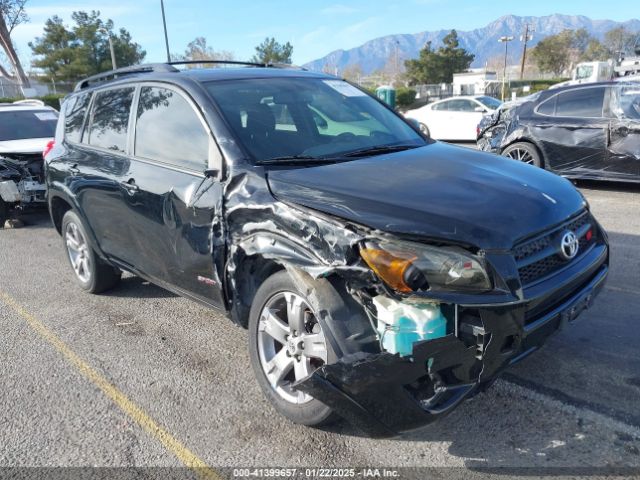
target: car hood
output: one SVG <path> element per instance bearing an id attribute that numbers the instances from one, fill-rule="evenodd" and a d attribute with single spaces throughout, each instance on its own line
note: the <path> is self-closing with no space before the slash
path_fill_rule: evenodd
<path id="1" fill-rule="evenodd" d="M 0 141 L 0 155 L 3 153 L 19 153 L 23 154 L 42 153 L 49 141 L 54 139 L 52 138 L 36 138 L 32 139 L 24 139 L 16 140 Z"/>
<path id="2" fill-rule="evenodd" d="M 416 149 L 339 163 L 302 168 L 274 169 L 267 173 L 270 187 L 275 197 L 282 201 L 294 203 L 342 218 L 371 228 L 399 234 L 447 240 L 472 245 L 486 249 L 509 249 L 519 239 L 544 230 L 561 222 L 584 207 L 584 199 L 569 181 L 544 170 L 494 155 L 436 142 Z"/>

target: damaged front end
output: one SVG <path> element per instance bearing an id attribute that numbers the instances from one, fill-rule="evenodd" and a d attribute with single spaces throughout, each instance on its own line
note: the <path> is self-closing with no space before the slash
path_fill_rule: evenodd
<path id="1" fill-rule="evenodd" d="M 0 199 L 4 203 L 3 208 L 0 212 L 0 223 L 4 224 L 4 220 L 12 213 L 39 206 L 46 206 L 46 188 L 44 181 L 43 160 L 41 154 L 13 154 L 3 153 L 0 159 Z"/>
<path id="2" fill-rule="evenodd" d="M 347 203 L 300 184 L 283 183 L 284 174 L 290 178 L 294 173 L 272 173 L 267 190 L 259 174 L 244 173 L 234 176 L 224 192 L 230 250 L 226 267 L 228 301 L 233 320 L 245 326 L 253 295 L 263 279 L 279 269 L 286 269 L 309 299 L 338 359 L 322 366 L 309 376 L 293 386 L 323 402 L 344 418 L 372 436 L 387 437 L 424 426 L 451 412 L 465 399 L 488 387 L 504 369 L 538 349 L 551 334 L 574 320 L 589 305 L 604 283 L 608 270 L 608 250 L 605 233 L 582 204 L 578 193 L 559 195 L 568 212 L 581 208 L 577 214 L 565 214 L 559 202 L 547 216 L 537 215 L 540 226 L 537 234 L 517 238 L 515 247 L 506 240 L 499 246 L 499 228 L 515 232 L 517 219 L 502 221 L 491 229 L 493 237 L 482 241 L 496 245 L 495 249 L 473 247 L 472 239 L 486 238 L 475 224 L 465 230 L 462 223 L 448 226 L 459 235 L 457 240 L 416 233 L 419 226 L 436 224 L 422 221 L 405 234 L 392 234 L 372 224 L 377 217 L 367 216 L 370 226 L 357 221 L 370 203 Z M 570 261 L 560 261 L 557 249 L 561 236 L 572 230 L 580 242 L 580 253 Z M 329 290 L 342 298 L 344 307 L 337 312 L 326 307 L 322 300 Z M 403 210 L 395 210 L 390 214 L 397 223 Z M 312 181 L 321 183 L 321 172 L 317 169 Z M 522 232 L 534 223 L 523 218 Z M 389 224 L 387 217 L 380 217 L 380 226 Z M 558 187 L 573 188 L 558 180 Z M 333 216 L 320 209 L 335 209 Z"/>

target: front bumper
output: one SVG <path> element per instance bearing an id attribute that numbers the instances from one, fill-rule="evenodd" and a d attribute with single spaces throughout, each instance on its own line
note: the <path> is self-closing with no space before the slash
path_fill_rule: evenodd
<path id="1" fill-rule="evenodd" d="M 412 357 L 402 357 L 385 352 L 375 354 L 365 353 L 344 357 L 339 362 L 321 367 L 309 377 L 298 383 L 297 388 L 319 399 L 347 420 L 373 437 L 388 437 L 424 426 L 449 413 L 465 399 L 489 386 L 503 370 L 537 350 L 555 332 L 573 322 L 584 309 L 588 308 L 605 283 L 608 273 L 609 254 L 607 245 L 603 244 L 575 267 L 554 278 L 554 288 L 538 288 L 526 293 L 524 302 L 507 305 L 487 305 L 480 307 L 461 307 L 456 332 L 439 339 L 414 343 Z M 469 332 L 475 340 L 469 342 Z"/>

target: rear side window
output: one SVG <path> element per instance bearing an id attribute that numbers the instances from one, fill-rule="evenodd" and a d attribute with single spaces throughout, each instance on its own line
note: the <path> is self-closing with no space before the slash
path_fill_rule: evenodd
<path id="1" fill-rule="evenodd" d="M 585 88 L 561 93 L 557 95 L 555 110 L 555 115 L 565 117 L 603 117 L 603 108 L 605 88 Z"/>
<path id="2" fill-rule="evenodd" d="M 208 164 L 209 136 L 193 108 L 183 96 L 173 90 L 156 87 L 141 87 L 137 115 L 135 142 L 135 155 L 182 167 L 203 171 Z"/>
<path id="3" fill-rule="evenodd" d="M 129 116 L 135 88 L 127 88 L 113 89 L 97 93 L 93 105 L 91 127 L 90 125 L 88 144 L 122 153 L 126 151 Z"/>
<path id="4" fill-rule="evenodd" d="M 65 103 L 65 137 L 68 141 L 75 142 L 80 142 L 81 140 L 84 121 L 91 96 L 89 93 L 85 93 L 73 97 Z"/>
<path id="5" fill-rule="evenodd" d="M 449 109 L 451 102 L 452 101 L 446 101 L 444 102 L 438 103 L 433 105 L 432 108 L 432 110 L 449 110 Z"/>

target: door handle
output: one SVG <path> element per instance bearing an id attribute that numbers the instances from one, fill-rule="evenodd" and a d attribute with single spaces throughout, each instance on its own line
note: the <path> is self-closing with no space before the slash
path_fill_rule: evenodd
<path id="1" fill-rule="evenodd" d="M 80 172 L 80 170 L 78 168 L 78 164 L 74 164 L 69 168 L 69 172 L 74 176 L 79 174 Z"/>
<path id="2" fill-rule="evenodd" d="M 132 195 L 138 191 L 139 191 L 139 188 L 135 182 L 136 181 L 132 178 L 126 182 L 121 182 L 122 187 L 130 194 Z"/>

